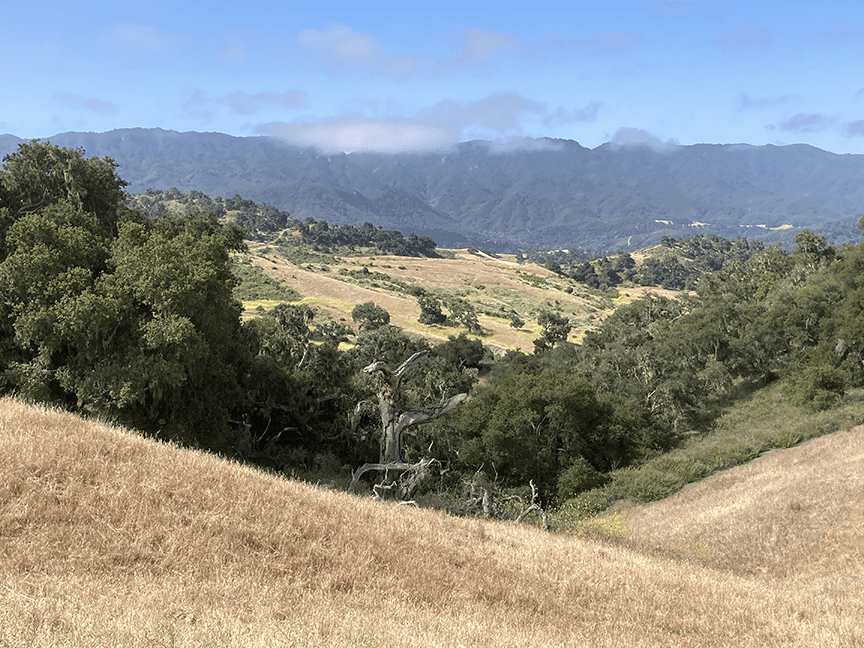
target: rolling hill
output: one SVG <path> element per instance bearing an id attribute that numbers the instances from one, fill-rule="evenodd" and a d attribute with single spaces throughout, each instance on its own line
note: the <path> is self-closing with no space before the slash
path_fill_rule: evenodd
<path id="1" fill-rule="evenodd" d="M 0 409 L 0 644 L 14 646 L 221 645 L 242 646 L 699 646 L 858 646 L 864 640 L 859 485 L 851 475 L 862 473 L 861 429 L 834 435 L 709 479 L 684 493 L 690 511 L 702 509 L 716 524 L 700 526 L 706 542 L 730 555 L 747 554 L 748 569 L 700 565 L 655 553 L 651 547 L 692 523 L 673 500 L 629 512 L 626 520 L 643 535 L 643 549 L 507 523 L 452 517 L 436 512 L 389 505 L 264 474 L 202 453 L 180 449 L 64 413 L 2 399 Z M 813 548 L 820 578 L 813 580 L 794 554 L 783 571 L 770 540 L 755 544 L 737 527 L 783 528 L 783 546 L 811 546 L 810 533 L 800 526 L 782 524 L 786 517 L 812 518 L 813 513 L 827 541 Z M 845 470 L 830 481 L 832 508 L 821 515 L 813 482 L 837 467 Z M 740 505 L 745 493 L 758 498 L 768 491 L 779 496 L 760 509 Z M 650 540 L 663 519 L 672 528 L 660 540 Z"/>
<path id="2" fill-rule="evenodd" d="M 281 253 L 278 245 L 250 241 L 247 262 L 260 268 L 270 277 L 302 295 L 301 302 L 316 310 L 322 319 L 351 322 L 351 312 L 357 304 L 372 301 L 391 313 L 391 323 L 412 334 L 428 337 L 433 343 L 467 331 L 464 327 L 452 324 L 426 325 L 418 322 L 420 310 L 416 297 L 408 291 L 413 287 L 421 287 L 428 292 L 446 298 L 460 298 L 472 305 L 485 332 L 481 339 L 487 347 L 500 350 L 515 349 L 533 352 L 533 341 L 541 334 L 535 318 L 543 310 L 552 310 L 568 317 L 573 324 L 571 339 L 577 340 L 617 306 L 650 292 L 673 294 L 656 288 L 630 287 L 619 292 L 594 290 L 535 264 L 517 263 L 507 256 L 495 257 L 470 249 L 449 251 L 448 258 L 422 258 L 379 255 L 290 257 Z M 270 308 L 278 302 L 267 300 L 243 300 L 249 317 L 257 307 Z M 510 313 L 519 313 L 525 324 L 517 329 L 510 326 Z"/>
<path id="3" fill-rule="evenodd" d="M 666 151 L 606 144 L 589 150 L 570 140 L 526 140 L 508 147 L 480 141 L 466 142 L 446 152 L 384 154 L 360 153 L 329 155 L 262 137 L 238 138 L 216 133 L 183 133 L 153 129 L 124 129 L 100 133 L 61 133 L 48 138 L 56 145 L 85 148 L 87 155 L 114 157 L 132 193 L 173 187 L 228 198 L 236 194 L 286 210 L 301 221 L 310 217 L 335 224 L 371 222 L 384 227 L 431 236 L 443 247 L 475 246 L 499 250 L 584 247 L 601 250 L 636 249 L 659 241 L 662 236 L 683 237 L 710 232 L 732 239 L 742 236 L 769 241 L 788 241 L 796 230 L 804 226 L 829 236 L 833 244 L 856 239 L 864 188 L 864 155 L 835 155 L 806 145 L 755 147 L 741 144 L 680 146 Z M 22 140 L 8 134 L 0 137 L 0 156 L 13 151 Z"/>

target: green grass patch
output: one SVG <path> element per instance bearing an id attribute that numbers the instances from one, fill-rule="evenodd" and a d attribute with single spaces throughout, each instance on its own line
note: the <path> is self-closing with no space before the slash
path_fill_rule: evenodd
<path id="1" fill-rule="evenodd" d="M 350 318 L 352 312 L 356 305 L 355 303 L 317 295 L 315 296 L 309 296 L 302 298 L 301 303 L 311 306 L 318 305 L 333 309 L 345 313 L 348 318 Z"/>
<path id="2" fill-rule="evenodd" d="M 279 304 L 284 303 L 284 300 L 264 299 L 253 299 L 251 300 L 243 300 L 242 303 L 244 311 L 254 311 L 258 310 L 269 311 Z"/>
<path id="3" fill-rule="evenodd" d="M 283 284 L 269 276 L 258 266 L 254 266 L 248 261 L 235 261 L 232 265 L 232 272 L 239 281 L 239 285 L 233 291 L 234 297 L 245 303 L 249 301 L 297 301 L 302 297 L 297 291 Z"/>
<path id="4" fill-rule="evenodd" d="M 647 461 L 640 466 L 630 467 L 609 473 L 610 481 L 603 487 L 584 492 L 561 505 L 552 515 L 563 528 L 578 529 L 585 525 L 584 520 L 596 515 L 618 501 L 641 503 L 662 499 L 676 492 L 687 484 L 708 476 L 714 472 L 748 462 L 767 450 L 790 447 L 807 440 L 843 429 L 849 429 L 864 422 L 864 389 L 851 390 L 830 410 L 813 413 L 792 404 L 785 398 L 780 384 L 775 384 L 755 392 L 726 411 L 707 434 L 690 438 L 676 449 Z"/>

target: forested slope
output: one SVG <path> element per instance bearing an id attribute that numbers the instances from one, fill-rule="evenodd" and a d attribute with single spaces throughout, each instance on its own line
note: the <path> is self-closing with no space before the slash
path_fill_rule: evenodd
<path id="1" fill-rule="evenodd" d="M 113 156 L 133 191 L 181 189 L 227 198 L 236 194 L 274 206 L 305 222 L 306 218 L 359 226 L 368 221 L 389 229 L 426 235 L 448 247 L 478 246 L 511 251 L 521 247 L 592 248 L 604 251 L 635 250 L 659 242 L 662 235 L 683 239 L 698 233 L 788 242 L 800 228 L 807 227 L 840 242 L 853 240 L 864 189 L 864 155 L 837 155 L 805 145 L 755 147 L 741 144 L 677 146 L 660 152 L 644 146 L 619 146 L 609 143 L 590 150 L 571 140 L 537 139 L 502 145 L 481 141 L 462 142 L 448 150 L 383 154 L 364 152 L 326 154 L 316 149 L 292 146 L 277 138 L 257 137 L 239 138 L 217 133 L 176 132 L 157 129 L 122 129 L 103 133 L 60 133 L 51 139 L 57 145 L 85 148 L 90 154 Z M 16 138 L 0 138 L 0 151 L 14 149 Z"/>
<path id="2" fill-rule="evenodd" d="M 212 199 L 193 194 L 193 209 L 151 217 L 125 204 L 124 185 L 111 159 L 85 158 L 82 151 L 31 142 L 6 158 L 0 180 L 0 391 L 112 419 L 141 430 L 286 471 L 312 471 L 340 478 L 378 455 L 382 421 L 376 404 L 384 384 L 367 367 L 381 361 L 394 368 L 418 351 L 426 357 L 402 382 L 402 407 L 419 412 L 465 392 L 471 396 L 458 411 L 417 428 L 405 439 L 405 460 L 434 459 L 444 470 L 425 487 L 456 495 L 481 470 L 499 487 L 523 487 L 533 481 L 545 506 L 604 487 L 617 469 L 639 465 L 678 446 L 694 432 L 709 435 L 722 408 L 769 385 L 792 407 L 810 411 L 831 408 L 847 390 L 864 384 L 863 287 L 864 246 L 834 247 L 806 229 L 796 235 L 792 254 L 777 246 L 730 244 L 719 268 L 694 274 L 691 291 L 678 297 L 650 296 L 623 306 L 592 326 L 578 345 L 568 339 L 573 323 L 553 302 L 537 316 L 538 332 L 533 353 L 512 351 L 494 360 L 483 350 L 483 329 L 470 302 L 459 297 L 445 303 L 421 286 L 407 286 L 427 321 L 452 318 L 473 335 L 453 335 L 438 345 L 405 333 L 369 306 L 352 323 L 316 320 L 311 307 L 287 301 L 247 319 L 233 292 L 237 285 L 233 255 L 248 248 L 239 215 L 260 235 L 289 224 L 290 215 L 249 205 L 237 196 L 221 216 L 195 210 Z M 295 241 L 314 234 L 318 248 L 356 245 L 365 232 L 376 246 L 405 245 L 403 253 L 437 255 L 434 243 L 371 226 L 345 230 L 310 221 L 297 226 Z"/>

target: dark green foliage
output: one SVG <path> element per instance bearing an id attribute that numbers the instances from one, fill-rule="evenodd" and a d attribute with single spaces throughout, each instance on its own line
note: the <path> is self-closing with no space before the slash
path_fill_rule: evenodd
<path id="1" fill-rule="evenodd" d="M 19 214 L 33 213 L 44 207 L 61 202 L 67 203 L 78 211 L 94 214 L 101 234 L 113 235 L 121 202 L 125 195 L 123 188 L 129 184 L 118 177 L 115 172 L 117 165 L 111 158 L 96 158 L 84 159 L 84 150 L 64 148 L 33 140 L 28 144 L 21 144 L 18 151 L 7 156 L 4 161 L 5 172 L 2 177 L 2 196 L 4 204 L 11 212 Z"/>
<path id="2" fill-rule="evenodd" d="M 511 328 L 517 329 L 521 329 L 525 325 L 525 321 L 515 312 L 510 314 L 510 319 L 509 323 Z"/>
<path id="3" fill-rule="evenodd" d="M 543 351 L 554 347 L 558 344 L 565 342 L 572 328 L 572 324 L 566 316 L 557 314 L 550 311 L 542 311 L 537 320 L 543 331 L 540 339 L 534 341 L 536 351 Z"/>
<path id="4" fill-rule="evenodd" d="M 813 232 L 805 228 L 796 233 L 792 240 L 796 247 L 793 256 L 812 267 L 829 262 L 834 259 L 836 252 L 834 248 L 827 246 L 827 239 L 823 236 L 814 234 Z"/>
<path id="5" fill-rule="evenodd" d="M 241 231 L 221 225 L 211 214 L 148 221 L 121 206 L 123 182 L 114 176 L 111 161 L 83 160 L 81 152 L 55 148 L 49 144 L 30 143 L 8 159 L 2 177 L 6 214 L 15 213 L 4 233 L 4 254 L 0 262 L 0 318 L 4 335 L 3 388 L 36 399 L 86 408 L 145 430 L 157 431 L 214 447 L 223 447 L 229 434 L 229 421 L 242 399 L 236 376 L 247 356 L 240 334 L 239 305 L 230 295 L 235 283 L 229 264 L 229 251 L 243 247 Z"/>
<path id="6" fill-rule="evenodd" d="M 428 237 L 410 234 L 406 239 L 400 232 L 377 227 L 368 222 L 359 227 L 354 225 L 331 226 L 326 221 L 309 218 L 298 226 L 303 242 L 325 248 L 331 248 L 337 246 L 360 247 L 372 247 L 378 249 L 381 253 L 400 256 L 437 257 L 436 243 Z"/>
<path id="7" fill-rule="evenodd" d="M 229 267 L 229 252 L 244 245 L 238 229 L 221 225 L 212 215 L 194 214 L 181 219 L 166 218 L 149 221 L 135 217 L 120 205 L 122 181 L 112 178 L 113 166 L 108 162 L 84 161 L 78 153 L 35 142 L 7 160 L 3 184 L 15 189 L 5 194 L 19 214 L 4 233 L 5 255 L 0 264 L 3 328 L 13 335 L 3 342 L 8 351 L 4 364 L 4 387 L 35 399 L 82 406 L 134 426 L 221 448 L 228 431 L 228 422 L 240 401 L 236 366 L 244 360 L 244 348 L 239 335 L 239 305 L 231 295 L 235 281 Z"/>
<path id="8" fill-rule="evenodd" d="M 558 475 L 557 492 L 558 500 L 562 502 L 582 492 L 602 486 L 606 480 L 603 474 L 599 473 L 584 457 L 577 457 L 569 468 L 565 469 Z"/>
<path id="9" fill-rule="evenodd" d="M 548 370 L 537 373 L 510 373 L 486 388 L 477 391 L 475 396 L 456 417 L 463 439 L 458 461 L 473 471 L 482 466 L 490 473 L 495 473 L 507 486 L 523 485 L 533 479 L 547 501 L 557 494 L 562 473 L 584 460 L 597 472 L 605 472 L 613 467 L 626 465 L 645 454 L 658 435 L 648 412 L 633 413 L 639 409 L 627 401 L 596 397 L 595 389 L 585 377 Z"/>
<path id="10" fill-rule="evenodd" d="M 468 338 L 463 332 L 456 336 L 449 336 L 447 341 L 436 346 L 432 351 L 433 355 L 441 357 L 450 365 L 460 369 L 470 368 L 477 369 L 486 356 L 486 352 L 480 340 Z"/>
<path id="11" fill-rule="evenodd" d="M 465 326 L 469 332 L 478 335 L 483 333 L 483 329 L 480 325 L 475 311 L 473 305 L 463 299 L 453 298 L 445 301 L 445 305 L 449 311 L 448 319 L 454 322 Z"/>
<path id="12" fill-rule="evenodd" d="M 842 370 L 827 363 L 821 364 L 810 363 L 801 367 L 796 367 L 789 371 L 785 380 L 787 396 L 796 404 L 810 411 L 821 411 L 829 408 L 835 404 L 844 394 L 848 385 L 848 378 Z"/>
<path id="13" fill-rule="evenodd" d="M 386 325 L 373 330 L 362 332 L 357 337 L 355 346 L 348 353 L 356 372 L 360 372 L 364 367 L 379 360 L 385 362 L 392 367 L 397 367 L 406 359 L 418 351 L 429 351 L 429 343 L 423 338 L 409 336 L 396 326 Z M 426 364 L 422 362 L 421 367 Z"/>
<path id="14" fill-rule="evenodd" d="M 422 293 L 416 297 L 421 310 L 418 322 L 431 325 L 438 324 L 442 324 L 447 321 L 447 316 L 443 313 L 442 308 L 441 301 L 437 298 L 426 293 Z"/>
<path id="15" fill-rule="evenodd" d="M 366 330 L 373 330 L 389 324 L 390 320 L 390 314 L 383 308 L 370 301 L 357 305 L 352 311 L 352 319 L 359 327 L 361 331 Z"/>

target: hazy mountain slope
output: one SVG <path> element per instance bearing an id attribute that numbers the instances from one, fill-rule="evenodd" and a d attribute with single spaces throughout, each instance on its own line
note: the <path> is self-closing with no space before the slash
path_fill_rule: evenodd
<path id="1" fill-rule="evenodd" d="M 791 238 L 790 227 L 829 231 L 836 242 L 857 239 L 855 226 L 864 196 L 864 156 L 831 154 L 809 146 L 694 145 L 662 151 L 605 144 L 591 151 L 569 140 L 530 140 L 509 148 L 481 141 L 463 143 L 446 152 L 386 154 L 360 153 L 327 155 L 266 137 L 239 138 L 215 133 L 181 133 L 156 129 L 125 129 L 101 133 L 62 133 L 49 138 L 58 145 L 83 147 L 89 155 L 112 156 L 120 165 L 120 175 L 130 182 L 130 192 L 176 187 L 183 191 L 196 189 L 212 196 L 230 197 L 236 194 L 289 211 L 296 218 L 358 224 L 368 221 L 392 229 L 430 235 L 444 245 L 483 241 L 500 247 L 582 247 L 634 249 L 658 241 L 662 235 L 686 237 L 709 231 L 732 239 L 742 235 L 769 241 Z M 17 138 L 0 138 L 0 155 L 14 149 Z"/>
<path id="2" fill-rule="evenodd" d="M 0 408 L 0 640 L 3 645 L 58 646 L 172 645 L 291 646 L 616 646 L 689 648 L 857 645 L 864 632 L 861 598 L 842 587 L 819 592 L 650 556 L 623 547 L 524 526 L 471 519 L 379 503 L 259 473 L 199 452 L 183 451 L 76 417 L 1 399 Z"/>

